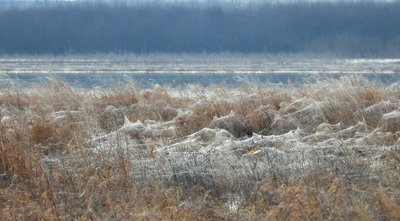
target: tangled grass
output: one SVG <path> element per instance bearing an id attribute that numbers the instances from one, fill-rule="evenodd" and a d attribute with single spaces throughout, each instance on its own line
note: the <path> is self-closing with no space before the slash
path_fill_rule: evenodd
<path id="1" fill-rule="evenodd" d="M 301 88 L 291 88 L 247 86 L 237 89 L 218 87 L 211 88 L 191 87 L 178 91 L 172 89 L 157 87 L 151 90 L 142 90 L 135 87 L 100 91 L 80 91 L 58 81 L 44 87 L 24 89 L 4 89 L 0 91 L 0 220 L 264 220 L 400 220 L 400 214 L 400 115 L 395 115 L 400 109 L 400 88 L 383 88 L 373 84 L 356 82 L 348 78 Z M 157 176 L 149 177 L 132 163 L 132 155 L 123 149 L 116 148 L 128 139 L 137 141 L 141 146 L 144 159 L 163 160 L 157 156 L 160 147 L 176 144 L 193 134 L 214 124 L 234 135 L 239 127 L 260 135 L 266 139 L 282 136 L 296 130 L 306 134 L 299 139 L 317 149 L 328 139 L 319 136 L 322 132 L 344 143 L 355 138 L 362 138 L 362 145 L 390 149 L 374 156 L 375 167 L 358 149 L 354 153 L 353 146 L 340 145 L 339 158 L 328 161 L 316 155 L 312 162 L 317 164 L 301 176 L 292 176 L 281 171 L 276 161 L 269 161 L 269 170 L 274 172 L 257 175 L 255 170 L 249 169 L 252 179 L 246 180 L 212 179 L 182 179 L 187 185 L 173 175 L 168 182 Z M 126 117 L 131 122 L 147 122 L 166 125 L 173 132 L 166 135 L 165 130 L 131 134 L 127 139 L 122 137 L 113 144 L 117 150 L 112 155 L 94 151 L 91 142 L 94 137 L 113 133 L 126 124 Z M 235 118 L 235 123 L 213 124 L 217 119 L 230 119 Z M 260 147 L 254 146 L 239 158 L 245 158 Z M 286 143 L 274 145 L 279 151 L 289 148 Z M 237 139 L 244 140 L 250 137 L 239 133 Z M 138 180 L 134 173 L 142 173 L 145 179 Z"/>

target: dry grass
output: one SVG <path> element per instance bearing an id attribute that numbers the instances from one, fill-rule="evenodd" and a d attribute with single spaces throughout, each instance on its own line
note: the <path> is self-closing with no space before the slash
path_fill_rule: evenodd
<path id="1" fill-rule="evenodd" d="M 349 165 L 360 173 L 361 178 L 352 180 L 335 173 L 335 166 L 324 163 L 306 176 L 299 178 L 289 177 L 278 173 L 250 183 L 245 187 L 230 183 L 217 190 L 204 188 L 214 185 L 190 185 L 184 188 L 178 183 L 165 183 L 155 178 L 139 184 L 130 174 L 136 169 L 131 165 L 129 152 L 120 151 L 110 160 L 109 156 L 92 151 L 88 144 L 92 136 L 112 132 L 122 126 L 125 116 L 133 122 L 150 120 L 172 124 L 178 130 L 173 140 L 179 140 L 208 126 L 215 117 L 223 117 L 234 111 L 236 117 L 253 132 L 272 131 L 271 126 L 274 119 L 278 117 L 292 121 L 298 127 L 305 127 L 311 131 L 317 131 L 315 125 L 299 124 L 304 121 L 295 117 L 311 113 L 314 120 L 318 117 L 318 123 L 339 124 L 344 129 L 359 122 L 366 122 L 370 133 L 375 136 L 367 142 L 399 148 L 400 122 L 391 123 L 387 131 L 376 132 L 382 113 L 369 113 L 367 121 L 359 111 L 387 100 L 399 105 L 399 89 L 381 89 L 374 85 L 355 84 L 347 79 L 310 88 L 297 89 L 269 88 L 243 88 L 239 90 L 224 88 L 208 88 L 208 92 L 196 89 L 185 95 L 179 95 L 162 88 L 143 91 L 133 88 L 99 92 L 91 91 L 82 92 L 71 88 L 59 81 L 42 88 L 0 91 L 0 220 L 264 220 L 400 220 L 400 180 L 399 171 L 400 159 L 399 152 L 382 156 L 383 170 L 380 177 L 372 179 L 364 171 L 367 162 L 360 162 L 348 155 Z M 243 187 L 249 190 L 237 208 L 233 209 L 225 205 L 232 200 L 228 195 Z M 324 104 L 315 112 L 304 112 L 306 106 L 316 104 Z M 114 109 L 109 114 L 105 112 L 111 105 Z M 144 139 L 143 143 L 152 142 Z"/>

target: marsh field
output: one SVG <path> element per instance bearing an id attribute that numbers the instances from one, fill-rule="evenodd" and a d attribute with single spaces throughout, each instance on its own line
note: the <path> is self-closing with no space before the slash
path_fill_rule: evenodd
<path id="1" fill-rule="evenodd" d="M 0 58 L 0 220 L 400 220 L 400 59 L 307 59 L 301 56 L 288 58 L 250 55 L 183 55 L 113 56 L 106 55 L 93 58 L 86 56 Z"/>

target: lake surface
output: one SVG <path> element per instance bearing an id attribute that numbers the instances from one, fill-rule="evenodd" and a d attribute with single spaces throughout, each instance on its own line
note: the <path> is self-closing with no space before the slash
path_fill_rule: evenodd
<path id="1" fill-rule="evenodd" d="M 257 84 L 270 86 L 277 85 L 289 85 L 300 86 L 306 84 L 313 84 L 321 81 L 349 77 L 354 79 L 388 86 L 400 82 L 400 59 L 315 59 L 293 58 L 273 58 L 265 56 L 221 55 L 156 55 L 151 56 L 110 56 L 93 59 L 89 57 L 52 57 L 48 58 L 40 57 L 0 58 L 0 88 L 15 88 L 38 86 L 50 83 L 55 80 L 60 80 L 74 87 L 83 89 L 121 87 L 128 85 L 136 85 L 142 88 L 150 88 L 156 85 L 175 87 L 183 87 L 189 85 L 211 86 L 218 85 L 233 87 L 249 84 Z"/>

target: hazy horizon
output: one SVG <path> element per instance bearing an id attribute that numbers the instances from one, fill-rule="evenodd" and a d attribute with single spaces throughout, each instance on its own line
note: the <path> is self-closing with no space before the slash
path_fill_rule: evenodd
<path id="1" fill-rule="evenodd" d="M 90 4 L 61 4 L 50 7 L 11 7 L 0 10 L 0 55 L 86 54 L 111 53 L 123 54 L 180 53 L 231 53 L 298 54 L 329 55 L 339 57 L 398 57 L 400 53 L 400 14 L 400 4 L 392 0 L 390 4 L 381 4 L 374 1 L 350 3 L 355 1 L 291 1 L 297 4 L 268 4 L 281 1 L 270 1 L 250 7 L 226 8 L 214 3 L 206 7 L 195 6 L 197 3 L 210 1 L 184 1 L 195 4 L 156 4 L 156 1 L 125 1 L 103 1 L 81 0 L 68 3 L 91 2 Z M 241 3 L 255 3 L 263 1 L 220 0 L 216 2 L 226 2 L 226 5 L 237 5 Z M 131 5 L 117 4 L 123 2 L 137 3 L 150 2 L 144 5 Z M 46 5 L 52 2 L 66 2 L 62 1 L 35 1 L 30 2 L 40 2 Z M 12 1 L 16 4 L 20 1 Z M 112 4 L 101 4 L 105 2 Z"/>

